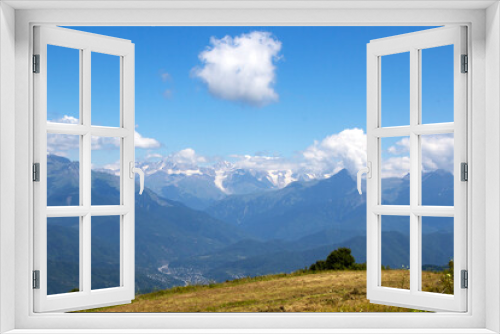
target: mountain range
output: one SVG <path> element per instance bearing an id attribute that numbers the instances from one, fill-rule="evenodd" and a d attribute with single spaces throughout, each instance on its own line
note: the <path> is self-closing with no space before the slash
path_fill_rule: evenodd
<path id="1" fill-rule="evenodd" d="M 201 167 L 197 164 L 184 162 L 180 163 L 167 159 L 144 162 L 137 164 L 147 174 L 145 185 L 163 197 L 181 202 L 190 207 L 199 210 L 203 210 L 217 201 L 229 195 L 236 195 L 257 193 L 269 190 L 274 190 L 283 188 L 295 181 L 304 181 L 328 177 L 324 175 L 318 175 L 307 173 L 299 173 L 288 170 L 275 170 L 243 169 L 238 167 L 230 162 L 222 161 L 210 166 Z"/>
<path id="2" fill-rule="evenodd" d="M 338 247 L 350 247 L 358 263 L 366 261 L 366 211 L 365 196 L 357 194 L 355 181 L 345 169 L 330 177 L 321 176 L 314 180 L 296 180 L 285 185 L 271 182 L 264 172 L 235 169 L 229 164 L 220 167 L 228 170 L 221 188 L 216 185 L 218 175 L 215 169 L 188 169 L 194 167 L 180 164 L 147 169 L 146 188 L 142 196 L 136 195 L 136 290 L 141 293 L 173 286 L 231 279 L 240 277 L 293 271 L 310 265 Z M 78 224 L 52 218 L 49 227 L 48 249 L 51 275 L 50 293 L 66 292 L 78 286 L 78 244 L 70 240 L 78 240 Z M 116 286 L 119 251 L 113 220 L 117 217 L 101 217 L 92 225 L 92 288 Z M 62 157 L 48 155 L 48 205 L 78 205 L 78 163 Z M 409 265 L 409 227 L 405 217 L 382 217 L 383 264 L 398 267 Z M 453 255 L 453 220 L 437 218 L 436 224 L 430 220 L 425 229 L 423 263 L 441 266 L 446 264 Z M 92 205 L 114 204 L 119 195 L 119 177 L 108 172 L 92 170 Z M 443 170 L 423 175 L 423 190 L 428 191 L 426 199 L 431 203 L 439 202 L 449 206 L 453 177 Z M 403 203 L 408 195 L 409 179 L 407 175 L 403 178 L 384 179 L 382 197 L 386 204 Z M 204 210 L 196 209 L 199 204 Z"/>

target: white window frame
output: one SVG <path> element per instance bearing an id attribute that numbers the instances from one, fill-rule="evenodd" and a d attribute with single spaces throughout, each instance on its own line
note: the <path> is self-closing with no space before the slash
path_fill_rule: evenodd
<path id="1" fill-rule="evenodd" d="M 130 303 L 135 294 L 135 176 L 132 171 L 135 153 L 134 142 L 135 117 L 134 102 L 134 44 L 127 40 L 57 27 L 37 26 L 34 29 L 34 54 L 39 55 L 39 73 L 33 76 L 34 90 L 34 145 L 33 149 L 35 162 L 40 164 L 39 181 L 33 185 L 34 215 L 33 223 L 34 231 L 34 270 L 39 270 L 39 288 L 34 290 L 34 312 L 69 311 L 98 307 Z M 47 122 L 47 44 L 78 50 L 79 55 L 80 87 L 80 112 L 78 124 L 70 124 Z M 70 293 L 47 295 L 47 221 L 48 217 L 79 217 L 79 291 Z M 70 134 L 79 136 L 79 166 L 80 174 L 79 181 L 80 203 L 76 206 L 47 206 L 47 134 Z M 119 216 L 120 272 L 120 286 L 92 291 L 91 280 L 91 230 L 93 216 Z M 119 57 L 120 82 L 119 127 L 92 126 L 91 97 L 92 52 L 97 52 Z M 120 143 L 120 201 L 118 205 L 91 205 L 91 174 L 92 136 L 111 137 L 118 138 Z"/>
<path id="2" fill-rule="evenodd" d="M 500 228 L 500 175 L 498 168 L 500 161 L 499 109 L 500 105 L 500 14 L 497 1 L 437 1 L 432 2 L 404 1 L 393 2 L 379 1 L 310 1 L 226 2 L 210 1 L 202 2 L 98 1 L 61 2 L 39 1 L 7 1 L 0 4 L 0 182 L 0 233 L 0 331 L 16 330 L 12 333 L 34 333 L 44 331 L 71 333 L 83 328 L 95 334 L 112 330 L 142 333 L 163 329 L 162 332 L 249 332 L 292 332 L 409 333 L 417 329 L 423 333 L 485 333 L 500 332 L 500 260 Z M 468 117 L 470 176 L 468 195 L 470 199 L 468 211 L 470 244 L 468 248 L 469 270 L 468 313 L 404 314 L 114 314 L 33 314 L 31 282 L 32 220 L 32 184 L 30 180 L 32 149 L 32 77 L 30 72 L 32 37 L 32 27 L 36 24 L 81 25 L 362 25 L 434 25 L 463 24 L 468 25 L 470 67 L 468 105 L 470 112 Z"/>
<path id="3" fill-rule="evenodd" d="M 461 62 L 462 55 L 467 55 L 466 26 L 456 26 L 442 27 L 369 41 L 367 49 L 367 163 L 371 168 L 371 178 L 367 178 L 367 297 L 371 302 L 427 310 L 455 311 L 462 312 L 466 310 L 467 290 L 461 287 L 461 270 L 467 270 L 467 182 L 460 180 L 461 163 L 467 163 L 467 131 L 466 127 L 467 105 L 467 73 L 462 73 Z M 425 292 L 421 290 L 422 274 L 422 217 L 454 217 L 453 229 L 454 289 L 453 294 L 444 294 Z M 454 106 L 454 119 L 451 123 L 422 124 L 422 80 L 422 50 L 447 45 L 453 45 L 452 66 L 453 70 Z M 453 134 L 454 150 L 454 206 L 436 206 L 422 205 L 422 166 L 421 135 L 449 134 Z M 382 286 L 381 268 L 382 264 L 382 232 L 383 218 L 391 215 L 409 217 L 409 232 L 410 288 L 406 290 Z M 409 125 L 383 127 L 383 114 L 381 97 L 383 72 L 382 61 L 384 56 L 409 52 Z M 410 180 L 410 203 L 406 205 L 383 205 L 381 188 L 382 150 L 382 139 L 402 136 L 409 138 Z"/>

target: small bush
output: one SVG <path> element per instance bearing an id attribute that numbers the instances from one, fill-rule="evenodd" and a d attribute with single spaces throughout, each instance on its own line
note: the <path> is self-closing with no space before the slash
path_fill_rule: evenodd
<path id="1" fill-rule="evenodd" d="M 366 270 L 366 263 L 359 264 L 355 263 L 355 258 L 352 256 L 350 248 L 343 247 L 338 249 L 331 252 L 325 260 L 320 260 L 310 266 L 309 269 L 311 271 L 336 270 Z"/>

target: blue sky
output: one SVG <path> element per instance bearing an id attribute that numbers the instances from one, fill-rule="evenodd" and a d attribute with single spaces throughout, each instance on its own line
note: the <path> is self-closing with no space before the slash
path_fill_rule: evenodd
<path id="1" fill-rule="evenodd" d="M 131 40 L 135 44 L 136 60 L 136 116 L 137 131 L 142 137 L 157 141 L 160 145 L 148 145 L 136 149 L 138 160 L 154 154 L 165 157 L 188 148 L 211 161 L 217 157 L 226 159 L 234 155 L 292 157 L 314 146 L 320 147 L 325 139 L 348 129 L 366 129 L 366 44 L 371 40 L 425 29 L 429 27 L 70 27 L 79 30 Z M 255 94 L 240 91 L 251 86 L 233 84 L 232 79 L 206 65 L 235 45 L 235 38 L 247 37 L 253 32 L 266 34 L 263 43 L 270 66 L 254 69 L 272 77 L 264 86 L 255 87 Z M 423 51 L 423 89 L 422 93 L 423 123 L 453 121 L 453 95 L 452 88 L 453 74 L 443 59 L 450 59 L 452 46 Z M 49 48 L 49 83 L 48 118 L 53 120 L 66 116 L 78 116 L 78 51 L 53 47 L 53 53 Z M 383 79 L 382 88 L 382 126 L 408 125 L 409 117 L 409 55 L 401 54 L 382 58 Z M 92 54 L 92 124 L 118 126 L 118 58 L 113 56 Z M 102 154 L 97 164 L 111 163 L 116 154 Z M 215 60 L 215 66 L 223 66 L 225 59 Z M 254 98 L 261 93 L 263 98 Z"/>

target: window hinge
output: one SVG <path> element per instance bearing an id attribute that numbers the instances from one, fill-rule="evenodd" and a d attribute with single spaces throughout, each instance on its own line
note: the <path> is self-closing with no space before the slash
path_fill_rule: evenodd
<path id="1" fill-rule="evenodd" d="M 461 181 L 468 181 L 468 164 L 466 163 L 461 163 Z"/>
<path id="2" fill-rule="evenodd" d="M 462 54 L 461 57 L 461 73 L 468 73 L 468 55 Z"/>
<path id="3" fill-rule="evenodd" d="M 38 54 L 34 54 L 33 57 L 33 73 L 40 73 L 40 55 Z"/>
<path id="4" fill-rule="evenodd" d="M 461 288 L 463 289 L 467 289 L 468 287 L 468 271 L 466 270 L 462 270 L 461 273 Z"/>
<path id="5" fill-rule="evenodd" d="M 34 270 L 32 275 L 33 285 L 32 284 L 33 289 L 40 289 L 40 271 L 38 270 Z"/>
<path id="6" fill-rule="evenodd" d="M 39 182 L 40 180 L 40 163 L 34 163 L 33 166 L 33 181 L 35 182 Z"/>

